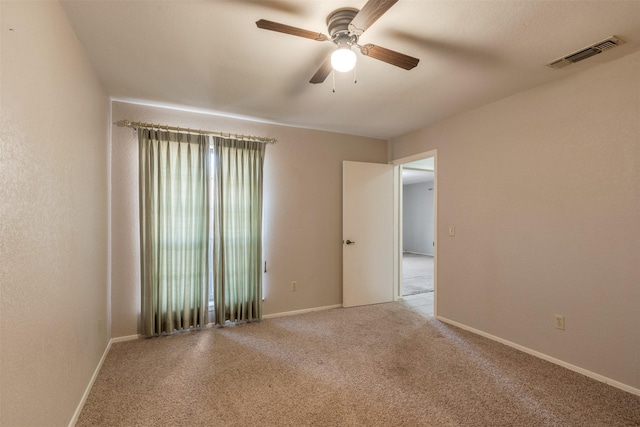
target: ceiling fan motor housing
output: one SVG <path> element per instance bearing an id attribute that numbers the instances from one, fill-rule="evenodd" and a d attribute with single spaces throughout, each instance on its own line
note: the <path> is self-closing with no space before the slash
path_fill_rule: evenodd
<path id="1" fill-rule="evenodd" d="M 332 39 L 337 43 L 336 39 L 344 38 L 345 36 L 352 38 L 354 35 L 349 34 L 349 25 L 359 11 L 353 8 L 341 8 L 333 12 L 328 16 L 327 20 L 328 32 Z M 355 40 L 357 42 L 357 36 Z"/>

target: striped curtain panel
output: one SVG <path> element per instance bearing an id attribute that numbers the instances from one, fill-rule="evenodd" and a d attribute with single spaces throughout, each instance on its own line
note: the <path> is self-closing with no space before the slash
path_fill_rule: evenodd
<path id="1" fill-rule="evenodd" d="M 209 144 L 207 136 L 138 128 L 139 152 L 139 175 L 141 262 L 141 334 L 150 336 L 203 327 L 209 322 L 208 317 L 209 207 Z"/>
<path id="2" fill-rule="evenodd" d="M 215 323 L 222 326 L 226 321 L 239 322 L 260 320 L 262 316 L 262 218 L 263 196 L 263 169 L 265 150 L 265 143 L 213 137 L 213 144 L 213 251 L 213 280 Z"/>

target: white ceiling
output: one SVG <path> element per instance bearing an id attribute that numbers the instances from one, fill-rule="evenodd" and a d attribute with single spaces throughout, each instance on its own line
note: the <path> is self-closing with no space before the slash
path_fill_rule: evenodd
<path id="1" fill-rule="evenodd" d="M 410 169 L 402 168 L 402 185 L 408 185 L 426 182 L 434 182 L 434 172 L 432 171 Z"/>
<path id="2" fill-rule="evenodd" d="M 445 118 L 630 53 L 640 49 L 640 1 L 496 1 L 460 0 L 434 1 L 400 0 L 360 37 L 361 44 L 372 43 L 419 58 L 421 63 L 410 72 L 358 54 L 357 84 L 352 83 L 353 75 L 336 73 L 336 90 L 333 94 L 331 76 L 321 85 L 307 83 L 335 45 L 256 28 L 255 21 L 262 18 L 326 34 L 326 16 L 339 7 L 361 8 L 367 0 L 315 1 L 114 1 L 62 1 L 77 36 L 83 44 L 106 89 L 113 98 L 192 109 L 283 124 L 388 139 L 428 125 Z M 628 43 L 561 70 L 548 69 L 544 64 L 612 35 L 619 36 Z"/>
<path id="3" fill-rule="evenodd" d="M 403 164 L 402 167 L 402 184 L 407 185 L 425 182 L 434 182 L 435 158 L 433 157 L 429 157 L 427 158 Z"/>

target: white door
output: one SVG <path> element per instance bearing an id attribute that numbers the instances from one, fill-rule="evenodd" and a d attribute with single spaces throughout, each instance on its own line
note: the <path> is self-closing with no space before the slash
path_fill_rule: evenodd
<path id="1" fill-rule="evenodd" d="M 343 307 L 349 307 L 393 301 L 393 226 L 394 222 L 393 213 L 393 165 L 367 163 L 344 161 L 343 166 Z"/>

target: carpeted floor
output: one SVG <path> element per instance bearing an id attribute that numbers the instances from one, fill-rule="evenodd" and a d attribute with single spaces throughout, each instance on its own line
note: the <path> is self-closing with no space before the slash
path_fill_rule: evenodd
<path id="1" fill-rule="evenodd" d="M 405 296 L 434 291 L 434 259 L 432 256 L 422 255 L 404 252 L 402 264 L 402 295 Z"/>
<path id="2" fill-rule="evenodd" d="M 346 309 L 336 309 L 293 316 L 268 319 L 263 322 L 157 338 L 114 343 L 78 420 L 77 426 L 588 426 L 640 426 L 640 398 L 514 349 L 420 315 L 398 302 Z"/>

